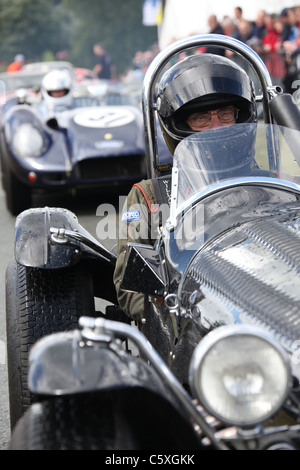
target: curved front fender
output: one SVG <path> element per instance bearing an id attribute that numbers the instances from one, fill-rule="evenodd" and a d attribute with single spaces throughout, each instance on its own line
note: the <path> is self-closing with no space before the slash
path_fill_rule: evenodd
<path id="1" fill-rule="evenodd" d="M 165 387 L 155 371 L 149 364 L 130 354 L 124 356 L 124 351 L 120 345 L 111 345 L 112 339 L 107 335 L 103 335 L 103 341 L 96 342 L 86 341 L 82 338 L 80 330 L 56 333 L 45 337 L 35 344 L 30 353 L 29 360 L 30 365 L 28 379 L 29 388 L 35 395 L 60 395 L 64 395 L 102 390 L 107 391 L 115 389 L 141 387 L 166 396 Z"/>
<path id="2" fill-rule="evenodd" d="M 51 240 L 50 227 L 57 227 L 69 230 L 76 230 L 79 226 L 77 217 L 67 209 L 43 207 L 45 208 L 30 209 L 23 212 L 16 218 L 15 233 L 15 255 L 16 261 L 20 264 L 28 267 L 45 268 L 49 269 L 67 267 L 76 264 L 81 258 L 79 243 L 75 240 L 70 244 L 54 244 Z"/>

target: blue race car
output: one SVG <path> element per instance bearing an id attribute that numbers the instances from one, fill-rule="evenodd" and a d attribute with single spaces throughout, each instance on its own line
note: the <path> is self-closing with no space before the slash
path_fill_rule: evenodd
<path id="1" fill-rule="evenodd" d="M 1 110 L 1 148 L 2 182 L 5 191 L 8 210 L 15 215 L 32 206 L 32 197 L 35 192 L 61 191 L 66 192 L 76 189 L 114 188 L 118 190 L 146 177 L 146 165 L 143 118 L 140 103 L 140 92 L 129 91 L 123 84 L 103 81 L 90 81 L 76 85 L 68 70 L 53 70 L 44 77 L 39 100 L 35 97 L 32 103 L 23 96 L 21 101 L 16 97 L 6 101 Z M 171 156 L 160 134 L 158 138 L 161 155 L 162 168 L 168 171 L 171 160 Z M 63 96 L 56 95 L 60 90 L 65 91 Z"/>

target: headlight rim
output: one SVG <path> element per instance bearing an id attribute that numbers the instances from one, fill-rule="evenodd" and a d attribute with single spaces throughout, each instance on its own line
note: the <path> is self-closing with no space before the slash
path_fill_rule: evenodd
<path id="1" fill-rule="evenodd" d="M 246 428 L 253 427 L 266 421 L 280 409 L 287 397 L 292 385 L 292 374 L 290 362 L 287 353 L 277 340 L 268 332 L 262 328 L 254 325 L 247 325 L 236 324 L 221 326 L 210 332 L 203 338 L 194 351 L 190 364 L 189 373 L 189 383 L 193 397 L 199 400 L 199 401 L 210 414 L 226 425 L 235 426 L 242 428 Z M 285 365 L 286 373 L 286 384 L 282 394 L 281 400 L 262 418 L 258 419 L 253 419 L 252 421 L 238 422 L 231 419 L 227 419 L 216 411 L 206 399 L 201 391 L 198 378 L 200 374 L 200 365 L 212 347 L 225 338 L 232 336 L 243 336 L 256 336 L 268 343 L 281 355 L 283 364 Z"/>

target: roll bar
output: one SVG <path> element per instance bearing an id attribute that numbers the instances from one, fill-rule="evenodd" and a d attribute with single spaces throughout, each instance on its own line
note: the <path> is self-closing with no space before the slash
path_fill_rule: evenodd
<path id="1" fill-rule="evenodd" d="M 173 43 L 164 49 L 154 58 L 147 71 L 144 78 L 142 93 L 142 103 L 144 122 L 145 142 L 148 178 L 153 178 L 158 176 L 157 169 L 157 153 L 156 130 L 156 122 L 155 118 L 156 104 L 154 101 L 155 87 L 159 76 L 163 68 L 176 54 L 197 47 L 216 46 L 233 51 L 248 61 L 256 76 L 262 91 L 262 96 L 255 98 L 263 103 L 264 119 L 266 123 L 271 123 L 272 119 L 269 107 L 269 97 L 273 95 L 280 94 L 282 91 L 280 87 L 273 87 L 269 72 L 262 60 L 253 49 L 236 39 L 224 35 L 206 34 L 208 35 L 193 36 Z"/>

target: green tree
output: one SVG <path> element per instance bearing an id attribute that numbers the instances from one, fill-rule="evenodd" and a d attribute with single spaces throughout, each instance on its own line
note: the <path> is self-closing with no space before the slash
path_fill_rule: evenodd
<path id="1" fill-rule="evenodd" d="M 28 60 L 40 60 L 45 50 L 50 50 L 54 52 L 64 49 L 69 49 L 70 26 L 72 22 L 71 14 L 63 7 L 60 1 L 54 0 L 0 0 L 0 54 L 1 60 L 11 61 L 16 53 L 23 52 Z"/>
<path id="2" fill-rule="evenodd" d="M 92 68 L 96 60 L 93 51 L 94 43 L 101 42 L 114 61 L 118 74 L 122 73 L 126 68 L 130 67 L 132 59 L 137 50 L 147 50 L 157 39 L 157 27 L 143 27 L 142 20 L 142 14 L 143 0 L 4 0 L 0 0 L 0 61 L 10 62 L 17 53 L 23 53 L 28 60 L 41 60 L 45 57 L 51 56 L 55 57 L 57 52 L 65 50 L 69 51 L 69 60 L 76 66 Z"/>
<path id="3" fill-rule="evenodd" d="M 73 19 L 73 25 L 70 32 L 71 48 L 71 60 L 76 64 L 90 68 L 95 64 L 95 58 L 93 54 L 93 44 L 96 42 L 101 42 L 114 61 L 118 73 L 123 72 L 127 67 L 131 65 L 132 58 L 137 50 L 145 50 L 155 42 L 157 41 L 157 29 L 155 26 L 151 27 L 145 27 L 142 23 L 142 12 L 143 0 L 87 0 L 83 2 L 82 0 L 62 0 L 62 3 L 69 12 L 72 11 Z"/>

